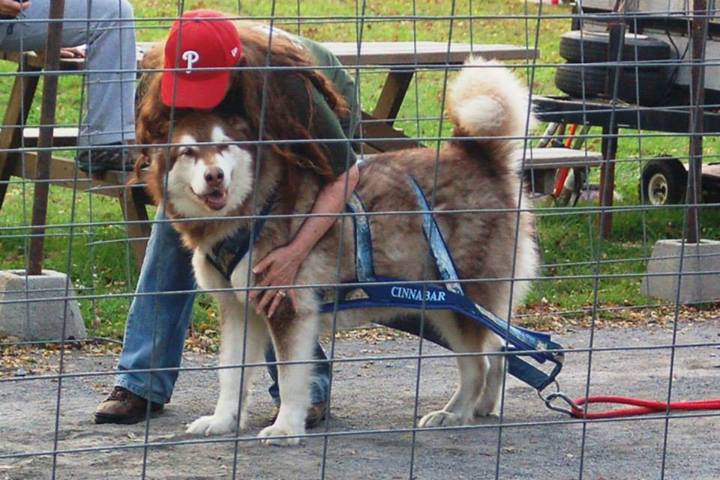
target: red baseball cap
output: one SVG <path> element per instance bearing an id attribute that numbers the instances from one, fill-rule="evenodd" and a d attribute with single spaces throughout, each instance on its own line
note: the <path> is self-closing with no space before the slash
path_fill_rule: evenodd
<path id="1" fill-rule="evenodd" d="M 236 25 L 222 13 L 211 10 L 200 9 L 187 12 L 171 26 L 164 52 L 164 66 L 167 70 L 163 72 L 161 82 L 161 97 L 164 105 L 182 108 L 211 109 L 219 105 L 225 96 L 230 84 L 231 70 L 238 62 L 242 56 L 242 43 Z M 211 67 L 214 70 L 203 70 Z"/>

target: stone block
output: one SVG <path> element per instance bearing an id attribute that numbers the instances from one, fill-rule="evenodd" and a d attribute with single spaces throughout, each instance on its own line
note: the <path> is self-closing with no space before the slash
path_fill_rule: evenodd
<path id="1" fill-rule="evenodd" d="M 75 297 L 75 292 L 71 282 L 66 293 L 67 276 L 63 273 L 45 269 L 41 275 L 27 276 L 23 270 L 12 270 L 8 271 L 0 271 L 0 335 L 16 336 L 22 340 L 36 340 L 59 341 L 62 336 L 64 322 L 65 324 L 65 338 L 85 338 L 86 331 L 77 300 L 71 299 L 66 301 L 66 297 Z"/>
<path id="2" fill-rule="evenodd" d="M 648 296 L 663 299 L 674 302 L 678 299 L 678 283 L 680 288 L 679 297 L 680 303 L 720 302 L 720 241 L 708 240 L 702 240 L 698 243 L 688 244 L 678 240 L 661 240 L 656 243 L 647 267 L 648 276 L 643 278 L 642 291 Z M 680 272 L 681 264 L 682 255 L 682 272 Z"/>

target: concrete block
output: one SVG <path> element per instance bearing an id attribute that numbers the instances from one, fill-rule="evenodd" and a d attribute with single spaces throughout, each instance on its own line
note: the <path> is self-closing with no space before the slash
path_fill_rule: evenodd
<path id="1" fill-rule="evenodd" d="M 682 240 L 661 240 L 656 243 L 647 267 L 648 276 L 643 279 L 642 290 L 647 296 L 664 299 L 673 302 L 677 299 L 681 257 L 682 253 L 682 269 L 679 299 L 680 303 L 715 302 L 720 301 L 720 241 L 708 240 L 702 240 L 698 243 L 691 244 L 685 243 L 683 248 Z"/>
<path id="2" fill-rule="evenodd" d="M 75 292 L 70 281 L 68 291 L 66 292 L 67 276 L 63 273 L 43 269 L 42 275 L 26 276 L 24 270 L 11 270 L 9 271 L 0 271 L 0 334 L 13 336 L 25 340 L 40 340 L 57 341 L 61 339 L 65 321 L 65 338 L 83 338 L 87 335 L 77 300 L 68 300 L 66 309 L 66 296 L 74 298 Z"/>

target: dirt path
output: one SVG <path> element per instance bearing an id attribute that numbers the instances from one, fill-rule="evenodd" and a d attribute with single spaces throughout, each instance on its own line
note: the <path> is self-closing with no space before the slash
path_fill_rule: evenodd
<path id="1" fill-rule="evenodd" d="M 546 409 L 533 391 L 511 378 L 508 383 L 501 436 L 497 420 L 480 420 L 474 429 L 416 433 L 414 452 L 411 432 L 357 433 L 362 430 L 400 430 L 412 427 L 417 361 L 408 360 L 363 361 L 336 365 L 330 433 L 326 445 L 322 436 L 308 438 L 300 448 L 263 447 L 251 438 L 268 422 L 271 408 L 264 378 L 254 389 L 249 428 L 237 446 L 237 478 L 298 479 L 326 478 L 330 479 L 409 478 L 411 474 L 418 479 L 461 479 L 494 478 L 511 479 L 579 479 L 582 464 L 583 479 L 657 479 L 664 466 L 666 479 L 716 479 L 720 470 L 720 416 L 676 416 L 667 423 L 667 442 L 664 456 L 666 422 L 662 418 L 582 425 Z M 173 400 L 163 415 L 150 421 L 149 440 L 153 445 L 185 440 L 186 445 L 143 447 L 146 426 L 95 426 L 91 421 L 92 410 L 111 386 L 112 376 L 69 378 L 63 381 L 58 449 L 64 450 L 95 449 L 82 453 L 58 455 L 56 478 L 107 479 L 138 478 L 145 472 L 146 478 L 232 478 L 235 444 L 226 437 L 209 444 L 196 444 L 197 439 L 183 434 L 184 424 L 213 409 L 217 388 L 215 371 L 182 372 Z M 52 456 L 8 458 L 11 454 L 52 451 L 54 438 L 57 380 L 0 382 L 0 479 L 51 478 Z M 590 393 L 628 395 L 662 399 L 667 395 L 670 359 L 670 349 L 593 353 Z M 676 344 L 714 344 L 674 350 L 673 399 L 720 397 L 720 319 L 680 326 Z M 422 361 L 419 413 L 442 407 L 455 385 L 454 360 L 442 359 Z M 389 340 L 343 339 L 337 342 L 337 356 L 345 358 L 409 355 L 417 353 L 417 340 L 403 337 Z M 635 347 L 672 344 L 672 330 L 650 327 L 642 329 L 605 329 L 595 332 L 595 347 Z M 588 372 L 588 353 L 569 353 L 561 380 L 564 390 L 572 396 L 582 395 Z M 93 356 L 73 351 L 67 358 L 69 372 L 110 371 L 117 357 L 111 355 Z M 580 330 L 557 337 L 565 347 L 586 348 L 590 339 L 588 330 Z M 214 366 L 215 356 L 188 354 L 185 366 Z M 425 351 L 436 353 L 443 351 L 425 343 Z M 324 428 L 310 431 L 320 435 Z"/>

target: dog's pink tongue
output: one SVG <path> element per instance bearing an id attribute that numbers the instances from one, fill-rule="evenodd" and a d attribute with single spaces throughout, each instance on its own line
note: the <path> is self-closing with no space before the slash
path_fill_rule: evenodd
<path id="1" fill-rule="evenodd" d="M 226 204 L 225 195 L 219 192 L 215 192 L 204 197 L 206 205 L 210 208 L 214 210 L 219 210 L 223 208 Z"/>

